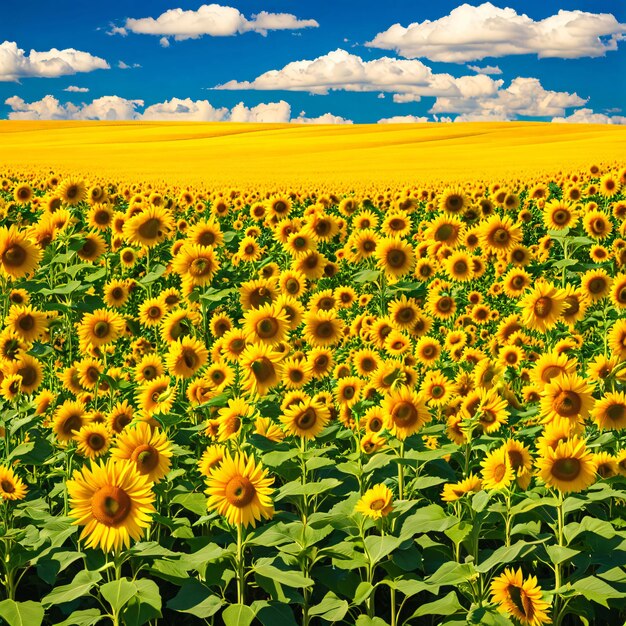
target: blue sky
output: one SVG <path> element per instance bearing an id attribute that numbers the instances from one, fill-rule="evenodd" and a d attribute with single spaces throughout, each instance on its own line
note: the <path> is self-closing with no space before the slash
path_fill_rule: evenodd
<path id="1" fill-rule="evenodd" d="M 431 120 L 511 119 L 626 122 L 626 2 L 597 0 L 560 2 L 529 0 L 494 0 L 493 5 L 444 1 L 352 0 L 297 2 L 267 0 L 225 1 L 215 8 L 213 26 L 203 29 L 198 12 L 203 2 L 153 0 L 149 2 L 109 0 L 104 3 L 28 1 L 5 6 L 0 34 L 0 94 L 0 117 L 45 118 L 156 118 L 279 121 L 295 120 L 373 123 L 382 119 Z M 214 36 L 213 28 L 236 30 L 232 36 Z M 317 63 L 285 68 L 291 63 L 318 59 Z M 183 34 L 180 41 L 167 33 L 170 27 Z M 184 14 L 160 16 L 174 9 L 192 12 Z M 263 12 L 270 14 L 263 23 L 252 17 Z M 480 74 L 486 66 L 499 73 Z M 270 24 L 265 35 L 256 32 Z M 80 58 L 66 49 L 80 50 Z M 387 30 L 399 23 L 401 31 Z M 558 22 L 559 10 L 567 12 Z M 262 77 L 274 69 L 277 75 Z M 84 91 L 65 91 L 70 86 Z"/>

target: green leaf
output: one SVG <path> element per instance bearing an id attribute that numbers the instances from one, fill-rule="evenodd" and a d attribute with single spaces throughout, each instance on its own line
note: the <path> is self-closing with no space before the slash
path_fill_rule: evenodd
<path id="1" fill-rule="evenodd" d="M 140 283 L 143 285 L 147 285 L 152 283 L 164 274 L 166 270 L 166 266 L 160 264 L 156 264 L 151 270 L 148 274 L 138 281 Z"/>
<path id="2" fill-rule="evenodd" d="M 100 593 L 110 605 L 115 613 L 119 613 L 121 610 L 136 593 L 137 589 L 136 585 L 125 577 L 121 579 L 112 581 L 105 584 L 100 587 Z"/>
<path id="3" fill-rule="evenodd" d="M 449 561 L 441 565 L 437 571 L 423 581 L 431 587 L 438 589 L 432 593 L 437 593 L 440 586 L 449 585 L 458 585 L 468 580 L 474 573 L 475 568 L 469 564 L 461 564 Z"/>
<path id="4" fill-rule="evenodd" d="M 352 280 L 357 283 L 363 283 L 376 281 L 379 277 L 381 273 L 377 270 L 371 269 L 366 269 L 356 273 L 352 276 Z"/>
<path id="5" fill-rule="evenodd" d="M 484 510 L 490 500 L 491 494 L 486 491 L 481 491 L 472 496 L 472 507 L 475 511 L 480 512 Z"/>
<path id="6" fill-rule="evenodd" d="M 309 615 L 313 615 L 318 616 L 326 621 L 334 622 L 341 621 L 345 616 L 349 608 L 348 602 L 337 597 L 331 592 L 329 592 L 320 603 L 310 608 Z"/>
<path id="7" fill-rule="evenodd" d="M 207 512 L 207 499 L 205 495 L 198 493 L 184 493 L 176 496 L 172 499 L 172 504 L 180 504 L 184 508 L 199 516 L 205 515 Z"/>
<path id="8" fill-rule="evenodd" d="M 370 535 L 365 538 L 365 547 L 370 559 L 372 563 L 376 563 L 382 560 L 386 556 L 395 550 L 401 542 L 399 538 L 388 535 L 382 536 Z"/>
<path id="9" fill-rule="evenodd" d="M 371 618 L 366 615 L 360 615 L 356 621 L 355 626 L 388 626 L 388 623 L 382 619 L 378 617 Z"/>
<path id="10" fill-rule="evenodd" d="M 249 606 L 241 604 L 234 604 L 229 606 L 223 611 L 222 616 L 225 626 L 249 626 L 255 618 L 255 613 Z"/>
<path id="11" fill-rule="evenodd" d="M 42 599 L 43 606 L 46 607 L 72 601 L 87 594 L 102 578 L 98 572 L 83 570 L 78 573 L 70 584 L 61 586 L 54 589 Z"/>
<path id="12" fill-rule="evenodd" d="M 292 610 L 289 605 L 281 602 L 275 602 L 259 601 L 252 604 L 256 613 L 256 618 L 265 626 L 298 626 Z"/>
<path id="13" fill-rule="evenodd" d="M 140 626 L 153 619 L 161 617 L 162 601 L 158 587 L 154 581 L 145 578 L 135 580 L 135 584 L 137 591 L 136 595 L 129 601 L 124 611 L 123 617 L 126 624 L 132 624 L 135 626 Z"/>
<path id="14" fill-rule="evenodd" d="M 421 534 L 432 532 L 442 532 L 453 526 L 458 522 L 457 518 L 447 515 L 443 508 L 437 504 L 433 504 L 417 510 L 417 511 L 406 519 L 402 527 L 400 538 L 403 540 Z"/>
<path id="15" fill-rule="evenodd" d="M 422 604 L 414 613 L 412 617 L 418 617 L 426 615 L 442 615 L 447 616 L 455 614 L 463 609 L 457 598 L 456 592 L 451 591 L 444 597 L 429 603 Z"/>
<path id="16" fill-rule="evenodd" d="M 546 547 L 546 552 L 547 552 L 551 562 L 556 565 L 564 562 L 572 558 L 581 552 L 564 546 L 552 545 Z"/>
<path id="17" fill-rule="evenodd" d="M 589 532 L 598 536 L 605 540 L 612 539 L 616 533 L 613 525 L 609 522 L 589 516 L 585 516 L 580 523 L 574 522 L 567 524 L 564 529 L 564 533 L 567 543 L 571 543 L 577 536 L 584 532 Z"/>
<path id="18" fill-rule="evenodd" d="M 374 586 L 370 582 L 364 581 L 358 585 L 353 598 L 353 602 L 355 605 L 359 605 L 366 601 L 370 596 L 374 590 Z"/>
<path id="19" fill-rule="evenodd" d="M 205 619 L 215 614 L 222 606 L 222 600 L 207 587 L 196 579 L 191 578 L 185 581 L 177 595 L 167 603 L 167 608 L 184 613 L 188 613 L 201 619 Z"/>
<path id="20" fill-rule="evenodd" d="M 0 616 L 7 622 L 9 626 L 38 626 L 42 623 L 44 615 L 44 609 L 40 603 L 32 601 L 19 602 L 9 599 L 0 602 Z"/>
<path id="21" fill-rule="evenodd" d="M 282 570 L 272 565 L 267 564 L 255 566 L 254 571 L 261 576 L 272 579 L 277 582 L 290 587 L 299 588 L 311 587 L 314 583 L 312 579 L 305 576 L 300 572 L 295 570 Z"/>
<path id="22" fill-rule="evenodd" d="M 335 488 L 342 484 L 340 480 L 333 478 L 328 478 L 313 482 L 308 482 L 303 485 L 298 481 L 292 481 L 280 488 L 274 500 L 277 502 L 285 497 L 300 496 L 304 495 L 311 496 L 319 495 L 325 492 Z"/>
<path id="23" fill-rule="evenodd" d="M 481 573 L 485 573 L 498 565 L 511 563 L 535 550 L 536 544 L 531 543 L 524 541 L 519 541 L 511 546 L 502 546 L 493 552 L 489 558 L 476 566 L 477 571 Z"/>
<path id="24" fill-rule="evenodd" d="M 598 603 L 609 609 L 608 601 L 610 599 L 624 598 L 624 594 L 602 580 L 594 576 L 590 576 L 574 582 L 572 587 L 590 601 Z"/>
<path id="25" fill-rule="evenodd" d="M 74 611 L 66 620 L 57 624 L 56 626 L 93 626 L 103 619 L 103 616 L 98 609 L 89 609 L 85 610 Z"/>

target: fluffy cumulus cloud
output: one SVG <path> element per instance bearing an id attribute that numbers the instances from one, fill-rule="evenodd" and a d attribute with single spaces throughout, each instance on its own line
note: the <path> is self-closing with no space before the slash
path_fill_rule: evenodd
<path id="1" fill-rule="evenodd" d="M 268 71 L 251 81 L 240 81 L 232 80 L 214 88 L 225 90 L 238 90 L 242 89 L 302 91 L 324 95 L 335 90 L 362 92 L 387 92 L 407 94 L 405 101 L 416 101 L 422 96 L 462 96 L 466 89 L 473 93 L 478 91 L 484 95 L 494 94 L 501 83 L 481 74 L 456 78 L 447 73 L 437 74 L 419 60 L 407 60 L 388 57 L 367 61 L 342 49 L 338 49 L 315 59 L 291 62 L 281 69 Z"/>
<path id="2" fill-rule="evenodd" d="M 626 116 L 609 115 L 600 113 L 594 113 L 592 109 L 588 108 L 582 108 L 574 111 L 571 115 L 563 117 L 556 117 L 552 119 L 552 122 L 561 123 L 573 123 L 596 124 L 618 124 L 622 125 L 626 124 Z"/>
<path id="3" fill-rule="evenodd" d="M 236 35 L 251 31 L 266 35 L 268 31 L 281 30 L 296 30 L 320 26 L 315 19 L 299 19 L 293 14 L 262 11 L 248 19 L 236 8 L 215 4 L 205 4 L 196 10 L 170 9 L 157 17 L 127 18 L 123 26 L 112 26 L 108 33 L 125 35 L 129 33 L 156 35 L 160 37 L 160 44 L 164 47 L 169 46 L 168 36 L 177 40 L 195 39 L 204 36 L 220 37 Z"/>
<path id="4" fill-rule="evenodd" d="M 7 81 L 16 81 L 26 77 L 39 77 L 52 78 L 67 75 L 71 75 L 81 72 L 90 72 L 97 69 L 109 69 L 108 63 L 103 59 L 82 51 L 71 48 L 60 50 L 53 48 L 47 51 L 41 51 L 31 50 L 27 55 L 24 50 L 19 48 L 16 42 L 4 41 L 0 46 L 0 82 Z"/>
<path id="5" fill-rule="evenodd" d="M 404 116 L 391 116 L 393 117 L 379 119 L 377 123 L 380 124 L 395 124 L 418 123 L 425 123 L 430 121 L 428 117 L 421 117 L 410 115 L 406 115 Z"/>
<path id="6" fill-rule="evenodd" d="M 89 88 L 70 85 L 63 90 L 67 92 L 80 93 L 85 93 L 89 92 Z"/>
<path id="7" fill-rule="evenodd" d="M 28 102 L 17 96 L 10 97 L 4 101 L 10 108 L 9 119 L 22 120 L 68 120 L 100 120 L 193 121 L 216 122 L 220 121 L 266 123 L 349 124 L 353 121 L 329 113 L 313 118 L 306 118 L 303 111 L 298 117 L 292 118 L 290 105 L 284 101 L 265 103 L 250 107 L 241 102 L 230 109 L 226 107 L 214 107 L 209 101 L 176 98 L 144 107 L 144 101 L 127 99 L 116 96 L 105 96 L 84 104 L 62 103 L 52 95 L 48 95 L 38 101 Z"/>
<path id="8" fill-rule="evenodd" d="M 405 27 L 397 23 L 378 34 L 366 46 L 396 51 L 405 58 L 426 58 L 437 61 L 461 63 L 491 57 L 526 54 L 535 54 L 539 57 L 575 58 L 604 56 L 606 52 L 615 50 L 626 33 L 626 24 L 620 24 L 612 14 L 562 10 L 556 14 L 537 21 L 511 8 L 499 8 L 488 2 L 476 6 L 464 4 L 452 10 L 450 14 L 434 21 L 415 22 Z"/>
<path id="9" fill-rule="evenodd" d="M 507 88 L 498 90 L 489 96 L 485 96 L 477 91 L 473 93 L 467 88 L 463 98 L 453 97 L 438 97 L 430 111 L 430 113 L 455 113 L 459 114 L 455 121 L 498 121 L 513 120 L 522 117 L 549 117 L 565 115 L 566 109 L 581 106 L 588 100 L 582 98 L 575 93 L 561 92 L 546 90 L 536 78 L 516 77 Z"/>

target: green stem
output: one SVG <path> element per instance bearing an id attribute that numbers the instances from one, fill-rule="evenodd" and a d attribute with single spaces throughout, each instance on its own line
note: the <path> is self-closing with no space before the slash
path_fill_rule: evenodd
<path id="1" fill-rule="evenodd" d="M 560 598 L 558 591 L 562 584 L 562 566 L 560 562 L 554 566 L 555 578 L 555 590 L 553 616 L 554 625 L 559 626 L 563 617 L 562 612 L 564 606 L 561 606 Z M 564 524 L 563 495 L 560 491 L 558 495 L 557 514 L 557 520 L 556 535 L 558 546 L 563 548 L 564 544 Z"/>
<path id="2" fill-rule="evenodd" d="M 237 603 L 243 606 L 245 598 L 245 585 L 244 570 L 243 541 L 243 526 L 241 523 L 237 525 L 237 580 Z"/>
<path id="3" fill-rule="evenodd" d="M 398 497 L 399 501 L 404 499 L 404 463 L 403 465 L 405 446 L 404 441 L 401 441 L 399 451 L 398 476 Z"/>

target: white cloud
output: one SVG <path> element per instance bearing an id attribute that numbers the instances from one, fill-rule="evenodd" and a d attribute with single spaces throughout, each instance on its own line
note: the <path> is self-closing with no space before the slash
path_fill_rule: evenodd
<path id="1" fill-rule="evenodd" d="M 71 85 L 64 89 L 64 91 L 68 92 L 81 93 L 85 93 L 89 92 L 89 88 L 84 87 L 80 87 L 72 85 Z"/>
<path id="2" fill-rule="evenodd" d="M 341 90 L 359 92 L 392 92 L 408 94 L 415 96 L 458 96 L 463 94 L 463 90 L 469 88 L 485 90 L 485 94 L 494 92 L 502 81 L 494 81 L 486 76 L 474 75 L 456 79 L 450 74 L 435 74 L 430 67 L 417 60 L 402 60 L 388 57 L 367 61 L 342 49 L 338 49 L 315 59 L 291 62 L 279 70 L 271 70 L 262 74 L 252 81 L 239 82 L 234 79 L 214 88 L 222 90 L 238 90 L 242 89 L 303 91 L 315 94 L 325 95 L 334 90 Z"/>
<path id="3" fill-rule="evenodd" d="M 413 94 L 399 94 L 397 93 L 393 95 L 392 99 L 394 103 L 408 103 L 419 102 L 421 99 L 421 97 Z"/>
<path id="4" fill-rule="evenodd" d="M 477 74 L 494 75 L 502 75 L 502 70 L 497 66 L 489 66 L 481 67 L 474 65 L 467 65 L 468 69 L 477 73 Z"/>
<path id="5" fill-rule="evenodd" d="M 425 123 L 430 122 L 429 117 L 420 117 L 409 115 L 403 116 L 394 116 L 392 117 L 379 119 L 377 123 L 380 124 L 396 124 L 419 123 Z"/>
<path id="6" fill-rule="evenodd" d="M 594 113 L 592 109 L 585 108 L 575 110 L 571 115 L 564 117 L 554 117 L 551 122 L 560 123 L 574 123 L 597 124 L 617 124 L 622 125 L 626 124 L 626 116 L 611 116 L 599 113 Z"/>
<path id="7" fill-rule="evenodd" d="M 134 64 L 130 65 L 121 60 L 118 63 L 117 67 L 120 69 L 124 70 L 129 69 L 134 69 L 139 68 L 142 66 L 141 65 L 137 63 L 132 63 Z"/>
<path id="8" fill-rule="evenodd" d="M 170 43 L 166 36 L 165 38 L 164 36 L 160 38 L 159 43 L 162 47 L 167 48 L 170 46 Z"/>
<path id="9" fill-rule="evenodd" d="M 266 35 L 268 31 L 281 30 L 295 30 L 320 26 L 315 19 L 299 19 L 293 14 L 262 11 L 248 19 L 236 8 L 215 4 L 204 4 L 196 10 L 170 9 L 157 17 L 127 18 L 123 27 L 114 27 L 108 34 L 120 34 L 124 35 L 128 32 L 161 36 L 160 44 L 165 47 L 163 40 L 172 37 L 177 41 L 198 38 L 206 35 L 215 37 L 230 36 L 251 31 Z"/>
<path id="10" fill-rule="evenodd" d="M 494 121 L 514 120 L 523 117 L 550 117 L 564 115 L 567 108 L 582 106 L 587 100 L 580 97 L 575 93 L 561 92 L 546 90 L 536 78 L 516 77 L 506 89 L 499 89 L 492 94 L 486 96 L 478 90 L 472 90 L 473 84 L 465 88 L 464 97 L 438 97 L 430 111 L 432 113 L 456 113 L 461 114 L 454 121 L 475 121 L 479 120 Z M 459 81 L 471 77 L 462 77 Z M 479 75 L 480 78 L 488 78 Z"/>
<path id="11" fill-rule="evenodd" d="M 71 75 L 81 72 L 90 72 L 97 69 L 109 69 L 108 63 L 103 59 L 82 51 L 71 48 L 60 50 L 53 48 L 47 51 L 41 51 L 31 50 L 27 56 L 24 50 L 19 48 L 16 42 L 4 41 L 0 46 L 0 82 L 7 81 L 17 81 L 24 77 L 40 77 L 51 78 L 66 75 Z"/>
<path id="12" fill-rule="evenodd" d="M 461 63 L 491 57 L 501 57 L 509 55 L 534 54 L 541 58 L 547 57 L 570 58 L 605 56 L 606 52 L 615 50 L 626 33 L 626 24 L 620 24 L 612 14 L 562 10 L 555 14 L 537 22 L 524 14 L 518 14 L 513 8 L 499 8 L 487 1 L 479 6 L 461 5 L 452 10 L 450 14 L 433 21 L 415 22 L 406 27 L 396 24 L 375 36 L 366 46 L 388 50 L 394 50 L 406 58 L 426 58 L 437 61 Z"/>
<path id="13" fill-rule="evenodd" d="M 69 103 L 64 104 L 50 94 L 38 101 L 28 103 L 18 96 L 14 96 L 5 100 L 5 104 L 12 108 L 8 119 L 33 120 L 55 119 L 93 120 L 195 121 L 214 122 L 220 121 L 266 123 L 347 124 L 353 121 L 329 113 L 313 118 L 307 118 L 303 111 L 297 118 L 291 118 L 291 106 L 286 101 L 263 103 L 250 107 L 241 102 L 230 109 L 226 107 L 215 107 L 206 100 L 198 100 L 174 98 L 170 100 L 144 107 L 144 101 L 139 99 L 131 100 L 115 96 L 105 96 L 80 105 Z"/>

